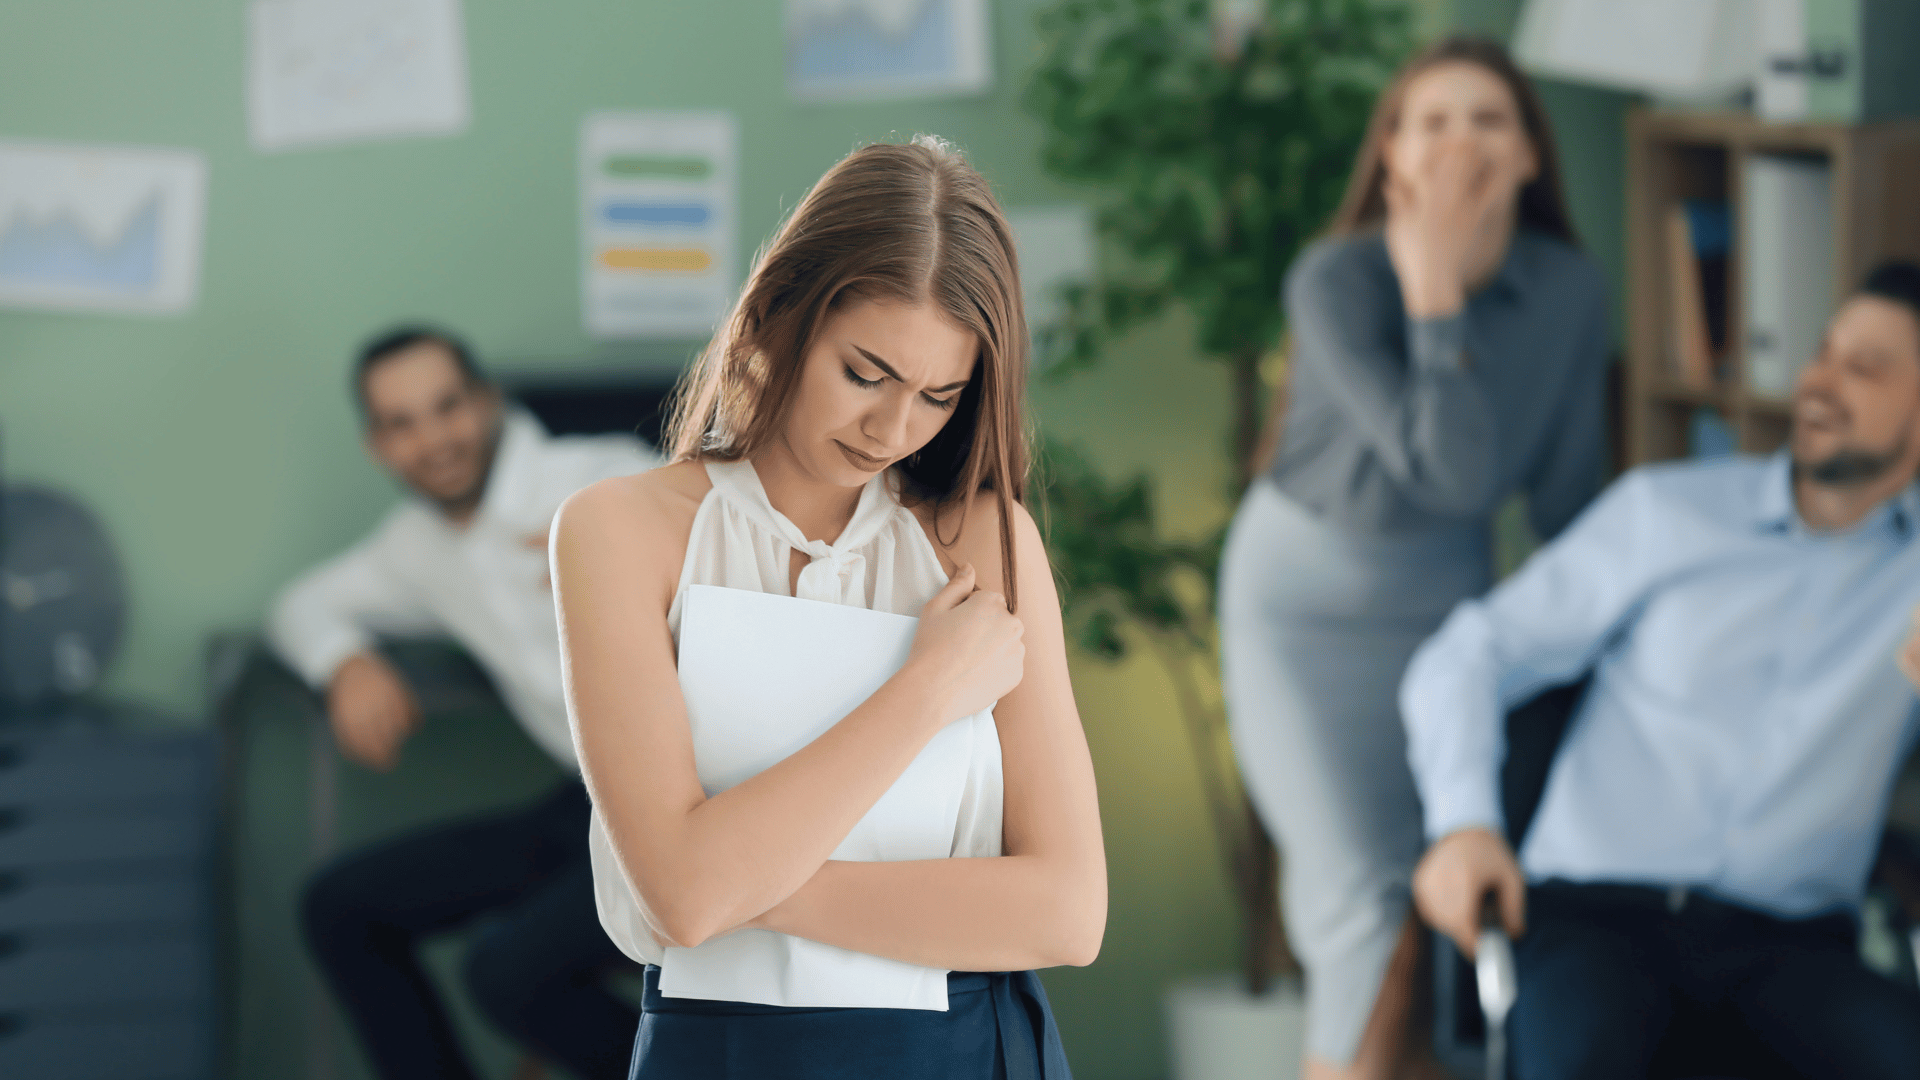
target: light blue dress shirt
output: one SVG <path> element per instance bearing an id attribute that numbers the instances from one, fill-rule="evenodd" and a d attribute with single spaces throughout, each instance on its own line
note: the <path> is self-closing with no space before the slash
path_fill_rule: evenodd
<path id="1" fill-rule="evenodd" d="M 1593 668 L 1595 681 L 1558 754 L 1519 859 L 1529 879 L 1682 886 L 1792 918 L 1857 907 L 1873 860 L 1893 782 L 1916 735 L 1916 697 L 1894 662 L 1920 596 L 1920 496 L 1912 486 L 1847 532 L 1819 534 L 1806 529 L 1795 508 L 1785 452 L 1768 459 L 1742 457 L 1644 467 L 1617 480 L 1571 527 L 1483 600 L 1463 602 L 1417 654 L 1402 684 L 1401 703 L 1429 838 L 1501 820 L 1498 784 L 1506 709 Z"/>

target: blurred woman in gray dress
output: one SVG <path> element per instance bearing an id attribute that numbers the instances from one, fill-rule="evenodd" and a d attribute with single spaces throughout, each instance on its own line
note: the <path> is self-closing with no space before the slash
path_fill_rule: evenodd
<path id="1" fill-rule="evenodd" d="M 1284 854 L 1284 905 L 1291 944 L 1306 968 L 1308 995 L 1307 1080 L 1439 1075 L 1429 1053 L 1408 1036 L 1419 1024 L 1422 938 L 1409 905 L 1409 878 L 1426 842 L 1396 700 L 1404 665 L 1454 604 L 1491 584 L 1491 518 L 1510 493 L 1523 493 L 1538 536 L 1556 535 L 1597 491 L 1602 481 L 1604 384 L 1610 325 L 1601 272 L 1578 248 L 1564 206 L 1550 128 L 1533 90 L 1497 43 L 1449 38 L 1416 55 L 1381 97 L 1331 234 L 1304 251 L 1290 271 L 1283 296 L 1292 343 L 1289 393 L 1277 453 L 1239 507 L 1226 549 L 1220 590 L 1225 682 L 1236 749 L 1253 799 Z"/>

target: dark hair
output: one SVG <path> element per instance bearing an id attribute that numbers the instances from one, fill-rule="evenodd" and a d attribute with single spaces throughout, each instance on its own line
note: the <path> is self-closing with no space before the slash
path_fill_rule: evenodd
<path id="1" fill-rule="evenodd" d="M 351 382 L 352 395 L 364 422 L 372 419 L 366 392 L 367 379 L 373 369 L 386 359 L 423 343 L 438 344 L 446 350 L 469 385 L 483 384 L 488 381 L 469 346 L 457 335 L 440 328 L 423 325 L 402 325 L 382 332 L 363 345 L 358 352 L 352 367 Z"/>
<path id="2" fill-rule="evenodd" d="M 1882 262 L 1871 271 L 1859 288 L 1858 293 L 1886 299 L 1903 304 L 1916 318 L 1920 320 L 1920 265 L 1911 261 L 1895 259 Z"/>
<path id="3" fill-rule="evenodd" d="M 1518 225 L 1578 245 L 1562 189 L 1556 148 L 1547 115 L 1529 79 L 1516 66 L 1503 46 L 1488 38 L 1455 35 L 1432 44 L 1410 59 L 1378 98 L 1346 190 L 1329 228 L 1333 234 L 1346 234 L 1381 225 L 1386 215 L 1384 188 L 1386 178 L 1385 143 L 1397 130 L 1407 89 L 1418 76 L 1441 64 L 1462 62 L 1478 65 L 1500 80 L 1509 91 L 1538 162 L 1538 173 L 1518 193 Z"/>
<path id="4" fill-rule="evenodd" d="M 1017 606 L 1010 503 L 1023 501 L 1029 465 L 1023 404 L 1029 342 L 1011 232 L 986 180 L 956 150 L 938 139 L 923 135 L 907 145 L 876 144 L 857 149 L 824 174 L 762 250 L 729 319 L 677 387 L 666 439 L 672 461 L 748 458 L 775 437 L 807 354 L 831 311 L 854 298 L 933 304 L 980 342 L 974 370 L 949 420 L 919 452 L 897 465 L 912 497 L 961 508 L 960 529 L 977 492 L 993 491 L 1001 512 L 1000 542 L 1009 604 Z"/>

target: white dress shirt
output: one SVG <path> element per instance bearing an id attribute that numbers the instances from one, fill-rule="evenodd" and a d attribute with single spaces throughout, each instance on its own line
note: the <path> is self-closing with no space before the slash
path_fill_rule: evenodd
<path id="1" fill-rule="evenodd" d="M 550 437 L 533 417 L 515 409 L 508 413 L 482 502 L 467 526 L 455 526 L 434 506 L 413 497 L 393 508 L 368 538 L 296 580 L 277 599 L 268 631 L 274 648 L 311 685 L 322 692 L 343 660 L 372 646 L 376 634 L 445 633 L 456 639 L 487 671 L 511 711 L 533 740 L 570 771 L 578 771 L 562 688 L 557 625 L 544 540 L 557 507 L 572 493 L 603 478 L 642 472 L 661 463 L 657 454 L 640 439 L 621 435 Z"/>

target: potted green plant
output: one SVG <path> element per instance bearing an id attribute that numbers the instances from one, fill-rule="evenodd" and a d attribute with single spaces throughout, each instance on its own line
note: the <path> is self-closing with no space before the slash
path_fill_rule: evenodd
<path id="1" fill-rule="evenodd" d="M 1287 266 L 1332 215 L 1376 95 L 1409 45 L 1411 19 L 1404 3 L 1361 0 L 1062 0 L 1040 11 L 1041 55 L 1026 87 L 1026 105 L 1047 124 L 1043 160 L 1050 172 L 1101 192 L 1097 226 L 1104 257 L 1099 278 L 1062 289 L 1063 316 L 1041 339 L 1050 378 L 1070 378 L 1093 367 L 1115 336 L 1180 304 L 1195 317 L 1198 353 L 1230 369 L 1227 438 L 1233 504 L 1249 481 L 1268 394 L 1261 370 L 1285 331 L 1278 297 Z M 1065 581 L 1064 608 L 1078 647 L 1096 657 L 1117 661 L 1139 643 L 1162 665 L 1174 689 L 1243 925 L 1243 967 L 1234 990 L 1178 988 L 1169 996 L 1178 1077 L 1239 1075 L 1234 1057 L 1263 1063 L 1265 1076 L 1297 1045 L 1298 993 L 1268 993 L 1276 978 L 1298 972 L 1286 945 L 1278 896 L 1279 860 L 1241 785 L 1227 734 L 1213 610 L 1224 524 L 1199 544 L 1168 541 L 1156 526 L 1152 486 L 1145 475 L 1110 482 L 1080 453 L 1050 442 L 1044 453 L 1045 522 L 1052 556 Z"/>

